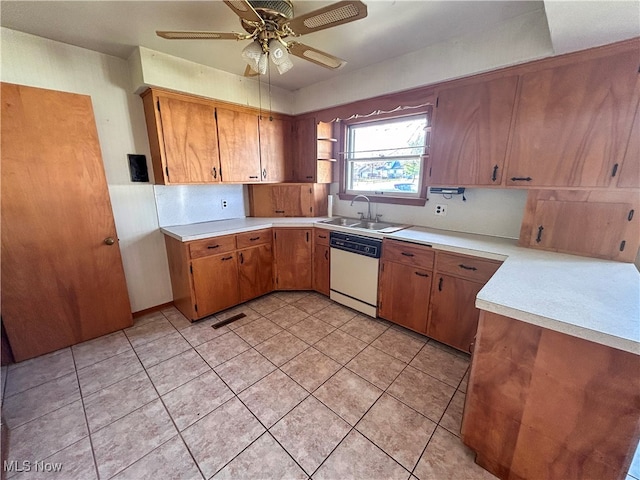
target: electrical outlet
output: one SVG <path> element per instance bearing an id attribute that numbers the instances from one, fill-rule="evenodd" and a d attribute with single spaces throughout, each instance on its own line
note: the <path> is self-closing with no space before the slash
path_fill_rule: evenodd
<path id="1" fill-rule="evenodd" d="M 438 216 L 446 216 L 447 214 L 447 205 L 445 204 L 437 204 L 435 207 L 435 215 Z"/>
<path id="2" fill-rule="evenodd" d="M 227 200 L 223 200 L 225 199 L 221 200 L 221 205 L 222 209 L 224 209 L 228 207 L 228 203 Z"/>

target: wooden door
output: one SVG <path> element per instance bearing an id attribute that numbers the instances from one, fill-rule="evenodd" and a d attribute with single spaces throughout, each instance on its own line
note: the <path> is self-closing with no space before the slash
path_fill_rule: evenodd
<path id="1" fill-rule="evenodd" d="M 221 181 L 215 113 L 213 106 L 159 96 L 158 100 L 161 120 L 167 180 L 174 184 L 197 183 L 216 183 Z"/>
<path id="2" fill-rule="evenodd" d="M 619 177 L 617 184 L 618 187 L 627 188 L 625 187 L 636 188 L 640 188 L 640 109 L 637 109 L 631 133 L 621 168 L 618 173 Z"/>
<path id="3" fill-rule="evenodd" d="M 313 262 L 313 289 L 318 292 L 328 296 L 330 292 L 330 250 L 329 246 L 316 244 L 314 247 Z"/>
<path id="4" fill-rule="evenodd" d="M 640 224 L 633 203 L 612 203 L 550 200 L 537 200 L 527 246 L 537 248 L 622 261 L 631 262 L 635 259 L 640 231 Z"/>
<path id="5" fill-rule="evenodd" d="M 316 122 L 314 118 L 303 118 L 295 121 L 295 152 L 293 166 L 293 171 L 294 181 L 303 182 L 316 182 L 317 145 Z"/>
<path id="6" fill-rule="evenodd" d="M 243 249 L 238 252 L 238 270 L 240 302 L 243 302 L 270 292 L 273 290 L 273 257 L 271 244 L 265 244 L 254 247 Z"/>
<path id="7" fill-rule="evenodd" d="M 427 329 L 429 299 L 431 290 L 432 272 L 421 268 L 383 260 L 380 280 L 379 295 L 379 316 L 418 332 L 425 333 Z"/>
<path id="8" fill-rule="evenodd" d="M 239 304 L 238 269 L 235 252 L 229 252 L 224 254 L 199 258 L 192 260 L 193 278 L 193 286 L 195 294 L 197 316 L 200 318 Z"/>
<path id="9" fill-rule="evenodd" d="M 258 117 L 254 114 L 216 108 L 220 153 L 220 163 L 222 170 L 222 181 L 227 182 L 234 182 L 243 183 L 260 182 L 261 177 Z"/>
<path id="10" fill-rule="evenodd" d="M 477 326 L 480 312 L 475 306 L 475 300 L 478 293 L 482 288 L 483 284 L 446 275 L 438 275 L 434 280 L 431 297 L 429 322 L 426 334 L 430 337 L 458 349 L 468 352 L 477 330 Z"/>
<path id="11" fill-rule="evenodd" d="M 260 143 L 261 177 L 263 182 L 283 182 L 287 180 L 287 173 L 291 155 L 291 121 L 276 118 L 260 117 L 259 124 Z"/>
<path id="12" fill-rule="evenodd" d="M 90 97 L 86 96 L 3 83 L 1 87 L 2 104 L 1 133 L 2 164 L 1 175 L 2 186 L 1 245 L 2 317 L 16 361 L 21 361 L 130 326 L 132 318 L 121 258 Z"/>
<path id="13" fill-rule="evenodd" d="M 518 77 L 512 76 L 439 91 L 434 121 L 430 163 L 430 185 L 500 185 L 501 181 L 509 131 L 515 99 Z"/>
<path id="14" fill-rule="evenodd" d="M 638 51 L 633 51 L 525 74 L 521 78 L 521 87 L 512 135 L 512 143 L 508 157 L 507 186 L 583 186 L 598 187 L 607 186 L 612 182 L 614 165 L 622 163 L 638 99 Z"/>
<path id="15" fill-rule="evenodd" d="M 275 275 L 276 283 L 275 287 L 279 290 L 308 290 L 312 289 L 311 229 L 284 228 L 274 229 L 274 237 L 275 259 L 276 270 Z"/>

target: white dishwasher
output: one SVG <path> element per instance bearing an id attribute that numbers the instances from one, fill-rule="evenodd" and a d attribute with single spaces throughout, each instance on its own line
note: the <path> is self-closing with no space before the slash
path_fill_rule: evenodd
<path id="1" fill-rule="evenodd" d="M 330 299 L 375 318 L 377 313 L 378 273 L 382 243 L 380 239 L 333 231 L 330 235 L 330 246 L 331 250 L 330 265 Z"/>

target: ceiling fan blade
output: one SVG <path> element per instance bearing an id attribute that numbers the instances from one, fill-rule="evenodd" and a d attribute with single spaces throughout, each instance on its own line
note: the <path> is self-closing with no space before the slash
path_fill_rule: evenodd
<path id="1" fill-rule="evenodd" d="M 258 76 L 261 74 L 257 72 L 255 72 L 248 64 L 245 69 L 244 76 L 247 77 L 253 77 Z"/>
<path id="2" fill-rule="evenodd" d="M 167 39 L 229 39 L 238 40 L 245 39 L 246 35 L 235 33 L 207 32 L 190 31 L 156 31 L 156 34 L 161 37 Z"/>
<path id="3" fill-rule="evenodd" d="M 244 0 L 223 0 L 240 18 L 250 22 L 255 22 L 262 25 L 264 24 L 264 21 L 258 14 L 248 1 Z"/>
<path id="4" fill-rule="evenodd" d="M 297 42 L 288 42 L 289 51 L 291 54 L 309 61 L 329 69 L 339 69 L 348 62 L 327 53 Z"/>
<path id="5" fill-rule="evenodd" d="M 365 4 L 358 0 L 346 0 L 325 7 L 285 22 L 296 35 L 301 35 L 340 25 L 367 17 L 367 8 Z"/>

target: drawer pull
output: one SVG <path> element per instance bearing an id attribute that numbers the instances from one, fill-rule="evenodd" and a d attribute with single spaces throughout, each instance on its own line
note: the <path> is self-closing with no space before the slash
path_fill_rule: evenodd
<path id="1" fill-rule="evenodd" d="M 252 241 L 255 241 L 260 239 L 260 236 L 256 237 L 252 237 L 248 240 Z"/>
<path id="2" fill-rule="evenodd" d="M 429 277 L 429 275 L 424 273 L 421 273 L 416 271 L 415 273 L 414 271 L 415 275 L 422 277 Z"/>
<path id="3" fill-rule="evenodd" d="M 322 239 L 326 239 L 328 237 L 325 235 L 319 235 L 318 237 Z"/>
<path id="4" fill-rule="evenodd" d="M 219 244 L 217 245 L 211 245 L 207 246 L 207 249 L 212 249 L 219 248 L 220 245 Z"/>
<path id="5" fill-rule="evenodd" d="M 256 176 L 249 176 L 250 179 L 257 179 L 260 177 Z"/>
<path id="6" fill-rule="evenodd" d="M 459 264 L 459 268 L 461 268 L 467 270 L 476 271 L 477 269 L 477 268 L 472 266 L 472 267 L 467 266 L 463 264 Z"/>
<path id="7" fill-rule="evenodd" d="M 226 256 L 228 257 L 224 257 L 220 260 L 225 261 L 230 260 L 234 257 L 230 256 Z"/>
<path id="8" fill-rule="evenodd" d="M 410 257 L 414 257 L 414 254 L 405 252 L 401 252 L 402 255 L 405 256 Z"/>
<path id="9" fill-rule="evenodd" d="M 284 214 L 286 212 L 283 210 L 275 210 L 275 213 L 280 213 Z"/>
<path id="10" fill-rule="evenodd" d="M 530 177 L 511 177 L 511 181 L 528 181 L 526 182 L 532 181 L 532 178 Z"/>

